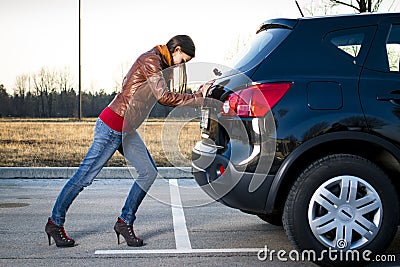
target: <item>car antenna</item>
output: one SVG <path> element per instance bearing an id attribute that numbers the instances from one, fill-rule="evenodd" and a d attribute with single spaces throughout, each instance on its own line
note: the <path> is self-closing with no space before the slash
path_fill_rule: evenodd
<path id="1" fill-rule="evenodd" d="M 300 5 L 299 5 L 297 0 L 295 0 L 295 2 L 302 17 L 304 17 L 304 15 L 300 7 Z"/>

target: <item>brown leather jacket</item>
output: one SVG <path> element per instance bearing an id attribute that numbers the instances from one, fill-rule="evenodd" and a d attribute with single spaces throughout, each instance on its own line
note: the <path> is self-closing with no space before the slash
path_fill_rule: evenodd
<path id="1" fill-rule="evenodd" d="M 109 106 L 116 113 L 125 118 L 125 123 L 129 122 L 129 128 L 134 127 L 136 130 L 146 118 L 157 101 L 162 105 L 173 106 L 198 106 L 202 105 L 204 100 L 200 91 L 194 94 L 182 94 L 171 92 L 169 90 L 162 71 L 169 67 L 158 49 L 155 47 L 140 56 L 134 63 L 124 79 L 121 92 L 117 94 Z"/>

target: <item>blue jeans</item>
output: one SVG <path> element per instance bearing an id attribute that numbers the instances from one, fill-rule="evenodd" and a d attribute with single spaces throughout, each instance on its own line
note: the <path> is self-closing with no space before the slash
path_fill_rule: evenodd
<path id="1" fill-rule="evenodd" d="M 95 126 L 93 142 L 78 169 L 63 187 L 54 205 L 51 218 L 52 221 L 59 226 L 63 226 L 65 221 L 65 217 L 68 210 L 73 201 L 84 188 L 90 185 L 107 162 L 123 142 L 124 155 L 129 162 L 135 167 L 138 175 L 128 195 L 120 216 L 126 223 L 132 225 L 136 218 L 135 214 L 138 208 L 157 176 L 157 169 L 145 145 L 135 129 L 132 133 L 123 133 L 115 131 L 105 124 L 102 120 L 98 119 Z"/>

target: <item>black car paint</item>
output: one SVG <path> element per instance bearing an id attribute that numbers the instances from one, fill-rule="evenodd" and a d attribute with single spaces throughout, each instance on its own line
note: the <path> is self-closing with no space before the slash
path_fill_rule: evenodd
<path id="1" fill-rule="evenodd" d="M 210 91 L 208 97 L 222 101 L 232 92 L 249 85 L 248 76 L 252 81 L 260 83 L 290 81 L 294 83 L 285 96 L 272 110 L 276 128 L 276 147 L 275 156 L 269 172 L 254 173 L 255 167 L 263 156 L 262 151 L 244 170 L 240 170 L 240 166 L 234 166 L 231 173 L 237 170 L 244 173 L 233 189 L 221 197 L 218 191 L 225 189 L 224 185 L 206 186 L 205 191 L 226 205 L 251 213 L 259 213 L 271 214 L 279 211 L 288 189 L 293 181 L 293 176 L 312 158 L 342 149 L 346 150 L 356 150 L 366 155 L 372 153 L 370 150 L 387 151 L 394 163 L 400 164 L 400 103 L 398 99 L 400 87 L 400 74 L 375 70 L 376 63 L 373 55 L 377 55 L 382 50 L 377 41 L 384 38 L 393 22 L 400 23 L 400 14 L 385 15 L 355 15 L 340 17 L 266 21 L 265 25 L 282 25 L 293 30 L 280 45 L 255 65 L 251 68 L 244 68 L 243 74 L 220 78 L 215 81 L 215 85 Z M 221 164 L 227 167 L 232 159 L 229 148 L 231 142 L 223 131 L 235 131 L 224 128 L 234 127 L 235 123 L 243 123 L 247 133 L 249 152 L 253 149 L 255 144 L 269 142 L 254 131 L 254 119 L 227 118 L 220 114 L 221 106 L 204 104 L 211 110 L 208 129 L 201 130 L 210 137 L 203 139 L 203 144 L 216 144 L 216 154 L 213 166 Z M 361 27 L 365 32 L 365 42 L 355 60 L 347 58 L 324 41 L 328 35 L 338 30 Z M 206 185 L 218 178 L 201 171 L 194 166 L 194 176 L 199 185 Z M 249 192 L 250 181 L 258 174 L 267 177 L 256 191 Z M 265 124 L 264 118 L 259 118 L 256 123 L 261 130 Z M 198 150 L 194 149 L 193 158 L 200 158 L 201 146 Z M 327 88 L 329 97 L 319 93 Z M 229 177 L 229 169 L 225 176 Z M 241 139 L 239 135 L 235 137 Z"/>

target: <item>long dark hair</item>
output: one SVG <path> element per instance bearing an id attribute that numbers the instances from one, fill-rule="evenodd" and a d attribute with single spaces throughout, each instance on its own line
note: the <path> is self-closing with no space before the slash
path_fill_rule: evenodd
<path id="1" fill-rule="evenodd" d="M 174 51 L 177 46 L 180 46 L 182 51 L 183 52 L 192 58 L 195 57 L 195 46 L 193 41 L 189 36 L 185 35 L 177 35 L 170 39 L 166 45 L 171 55 L 172 55 Z"/>

